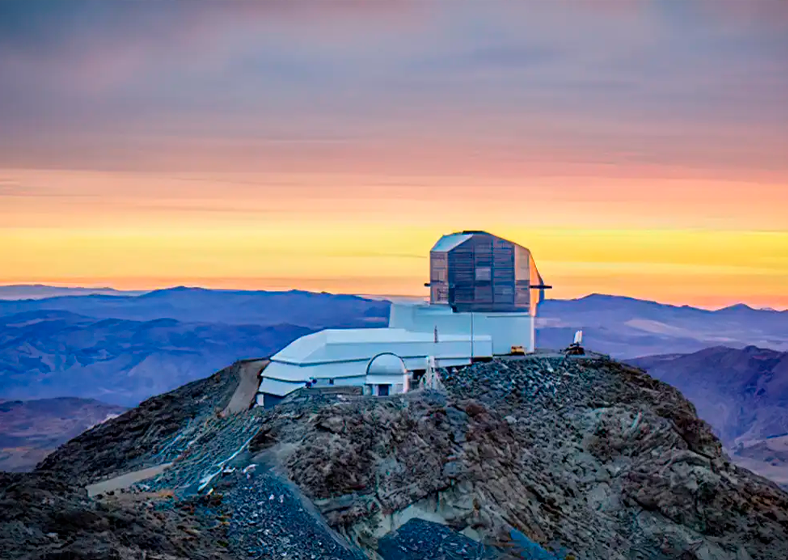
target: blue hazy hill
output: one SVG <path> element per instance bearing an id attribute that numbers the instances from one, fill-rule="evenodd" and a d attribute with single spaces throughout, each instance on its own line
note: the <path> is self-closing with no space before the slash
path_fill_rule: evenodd
<path id="1" fill-rule="evenodd" d="M 140 294 L 93 294 L 22 300 L 0 300 L 0 398 L 24 399 L 69 396 L 87 397 L 128 406 L 154 395 L 207 375 L 239 359 L 269 355 L 305 333 L 329 327 L 378 327 L 387 325 L 389 303 L 356 296 L 296 291 L 276 292 L 202 289 L 181 287 Z M 574 300 L 546 300 L 539 309 L 537 346 L 552 348 L 566 347 L 577 329 L 584 329 L 586 347 L 623 359 L 647 355 L 694 352 L 710 346 L 746 347 L 750 345 L 788 351 L 788 313 L 754 309 L 741 305 L 714 311 L 663 304 L 617 296 L 593 295 Z"/>
<path id="2" fill-rule="evenodd" d="M 217 290 L 178 287 L 139 295 L 113 294 L 70 295 L 38 299 L 0 301 L 0 399 L 27 399 L 66 396 L 88 397 L 128 406 L 196 379 L 204 377 L 239 359 L 270 355 L 300 336 L 327 327 L 378 327 L 387 325 L 389 303 L 354 296 L 296 291 L 272 292 Z"/>
<path id="3" fill-rule="evenodd" d="M 0 397 L 4 399 L 23 399 L 73 396 L 98 399 L 110 403 L 131 406 L 152 395 L 168 391 L 192 380 L 206 376 L 239 359 L 269 355 L 297 338 L 314 330 L 307 327 L 286 324 L 272 325 L 229 325 L 217 323 L 187 323 L 165 318 L 146 321 L 134 321 L 122 319 L 96 319 L 67 312 L 41 310 L 0 317 Z"/>
<path id="4" fill-rule="evenodd" d="M 235 324 L 275 325 L 281 323 L 293 324 L 314 328 L 322 328 L 329 324 L 335 326 L 385 326 L 388 315 L 389 302 L 371 300 L 356 296 L 300 291 L 262 291 L 212 290 L 200 288 L 179 287 L 154 291 L 140 295 L 73 295 L 31 300 L 0 300 L 0 316 L 39 310 L 60 310 L 96 318 L 109 318 L 146 321 L 162 318 L 169 318 L 184 322 L 203 322 Z"/>
<path id="5" fill-rule="evenodd" d="M 92 288 L 51 286 L 39 284 L 18 284 L 14 285 L 4 285 L 0 286 L 0 300 L 8 300 L 41 299 L 53 297 L 76 295 L 81 296 L 94 294 L 123 296 L 124 295 L 139 295 L 146 292 L 142 291 L 122 291 L 107 287 Z"/>
<path id="6" fill-rule="evenodd" d="M 540 307 L 537 321 L 538 335 L 537 344 L 546 347 L 562 347 L 571 342 L 574 332 L 579 329 L 584 330 L 584 341 L 587 347 L 620 358 L 629 358 L 657 354 L 694 352 L 712 346 L 725 346 L 739 348 L 752 345 L 779 350 L 788 350 L 788 312 L 752 308 L 741 304 L 717 310 L 708 310 L 685 306 L 677 306 L 619 296 L 593 294 L 582 298 L 570 300 L 546 300 Z"/>

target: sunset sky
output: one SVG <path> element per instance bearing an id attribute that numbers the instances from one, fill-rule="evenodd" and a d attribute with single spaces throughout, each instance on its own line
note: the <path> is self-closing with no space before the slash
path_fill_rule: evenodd
<path id="1" fill-rule="evenodd" d="M 41 283 L 144 289 L 184 284 L 231 288 L 294 288 L 368 294 L 425 295 L 429 248 L 441 234 L 464 229 L 484 229 L 530 247 L 554 298 L 603 292 L 713 308 L 738 302 L 788 309 L 788 3 L 778 0 L 598 2 L 499 1 L 217 2 L 63 2 L 0 2 L 0 284 Z"/>

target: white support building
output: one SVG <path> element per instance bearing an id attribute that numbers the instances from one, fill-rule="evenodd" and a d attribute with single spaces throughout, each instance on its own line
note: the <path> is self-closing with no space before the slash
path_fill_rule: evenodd
<path id="1" fill-rule="evenodd" d="M 530 252 L 523 247 L 483 232 L 464 232 L 443 236 L 430 252 L 430 304 L 391 304 L 389 328 L 351 329 L 329 329 L 301 337 L 273 356 L 264 371 L 257 399 L 258 405 L 271 406 L 292 392 L 306 387 L 321 388 L 352 386 L 363 387 L 365 393 L 380 396 L 408 391 L 410 372 L 424 372 L 432 362 L 435 367 L 452 367 L 468 365 L 474 361 L 512 353 L 515 349 L 533 353 L 535 347 L 534 324 L 537 306 L 545 289 Z"/>
<path id="2" fill-rule="evenodd" d="M 368 367 L 372 358 L 381 354 L 393 354 L 401 359 L 408 371 L 426 370 L 428 357 L 435 357 L 436 367 L 456 367 L 470 364 L 472 355 L 478 358 L 492 357 L 492 339 L 487 335 L 474 335 L 473 342 L 469 333 L 440 336 L 437 343 L 433 332 L 415 332 L 394 328 L 372 328 L 368 329 L 328 329 L 307 335 L 296 340 L 272 357 L 262 373 L 263 377 L 257 399 L 258 406 L 274 404 L 293 391 L 304 388 L 308 382 L 311 387 L 319 388 L 366 385 Z"/>

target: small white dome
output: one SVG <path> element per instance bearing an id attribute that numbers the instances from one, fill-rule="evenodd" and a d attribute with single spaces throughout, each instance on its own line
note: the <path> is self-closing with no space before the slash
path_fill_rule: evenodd
<path id="1" fill-rule="evenodd" d="M 401 375 L 406 374 L 407 370 L 403 361 L 400 357 L 392 353 L 381 353 L 371 359 L 367 366 L 366 375 L 370 376 L 385 375 Z"/>

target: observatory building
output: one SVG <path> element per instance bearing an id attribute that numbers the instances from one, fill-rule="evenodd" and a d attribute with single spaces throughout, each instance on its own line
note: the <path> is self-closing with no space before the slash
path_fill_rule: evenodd
<path id="1" fill-rule="evenodd" d="M 309 386 L 316 389 L 346 386 L 360 386 L 366 394 L 381 396 L 408 391 L 411 375 L 423 373 L 430 362 L 439 367 L 454 367 L 513 353 L 533 352 L 535 343 L 535 318 L 545 287 L 529 249 L 482 231 L 465 231 L 443 236 L 430 251 L 430 303 L 392 303 L 388 328 L 349 329 L 327 329 L 299 338 L 273 356 L 263 372 L 257 399 L 257 405 L 272 406 L 292 392 Z"/>
<path id="2" fill-rule="evenodd" d="M 410 385 L 410 374 L 401 358 L 392 353 L 386 352 L 378 355 L 372 358 L 367 365 L 364 394 L 379 396 L 388 396 L 392 390 L 394 394 L 408 392 Z"/>
<path id="3" fill-rule="evenodd" d="M 454 312 L 525 312 L 535 315 L 537 305 L 541 299 L 544 286 L 529 249 L 481 231 L 467 231 L 442 237 L 430 252 L 430 305 L 448 305 Z"/>
<path id="4" fill-rule="evenodd" d="M 512 242 L 481 231 L 467 231 L 443 236 L 430 251 L 430 304 L 405 305 L 392 303 L 389 326 L 417 332 L 431 332 L 435 329 L 442 334 L 486 335 L 491 337 L 494 355 L 510 354 L 513 347 L 522 347 L 525 352 L 533 352 L 535 343 L 535 318 L 539 302 L 543 299 L 544 284 L 529 250 Z"/>

